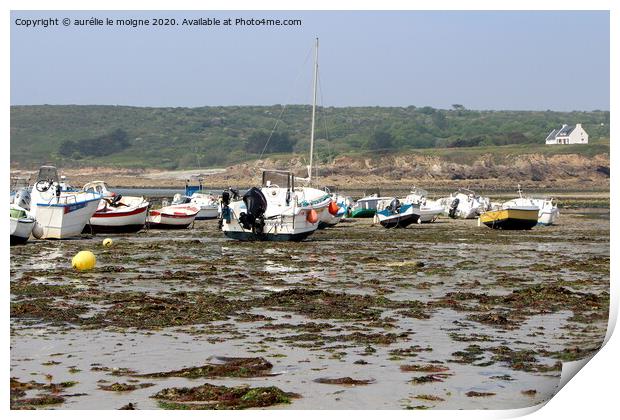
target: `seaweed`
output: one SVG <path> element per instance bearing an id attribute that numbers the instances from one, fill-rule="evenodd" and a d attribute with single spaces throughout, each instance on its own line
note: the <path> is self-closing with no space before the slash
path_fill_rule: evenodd
<path id="1" fill-rule="evenodd" d="M 151 373 L 136 375 L 134 376 L 141 377 L 153 378 L 170 377 L 203 378 L 234 377 L 241 377 L 245 378 L 263 376 L 269 376 L 273 365 L 262 357 L 247 358 L 229 357 L 219 358 L 224 363 L 216 364 L 207 364 L 202 366 L 186 368 L 172 371 Z"/>
<path id="2" fill-rule="evenodd" d="M 252 388 L 246 385 L 235 387 L 218 386 L 206 383 L 200 386 L 190 388 L 186 387 L 178 388 L 165 388 L 151 397 L 159 400 L 160 407 L 166 409 L 243 409 L 257 407 L 267 407 L 279 404 L 289 404 L 292 398 L 299 398 L 299 395 L 285 392 L 274 386 Z"/>
<path id="3" fill-rule="evenodd" d="M 336 385 L 355 386 L 362 385 L 366 385 L 376 382 L 372 379 L 356 379 L 349 377 L 331 378 L 327 378 L 318 378 L 314 380 L 314 382 L 324 384 Z"/>

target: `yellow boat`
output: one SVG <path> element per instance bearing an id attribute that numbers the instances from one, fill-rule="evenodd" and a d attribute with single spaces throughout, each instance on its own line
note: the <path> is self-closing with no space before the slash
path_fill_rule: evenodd
<path id="1" fill-rule="evenodd" d="M 485 224 L 487 226 L 495 229 L 516 230 L 528 230 L 537 225 L 538 221 L 538 207 L 523 206 L 501 209 L 488 211 L 480 215 L 480 222 Z"/>

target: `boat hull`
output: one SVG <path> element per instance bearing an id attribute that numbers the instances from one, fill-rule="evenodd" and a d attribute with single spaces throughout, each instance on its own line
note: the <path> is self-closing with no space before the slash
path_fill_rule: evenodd
<path id="1" fill-rule="evenodd" d="M 22 245 L 27 243 L 29 238 L 15 235 L 10 235 L 10 244 L 11 246 L 18 245 Z"/>
<path id="2" fill-rule="evenodd" d="M 196 216 L 195 220 L 206 220 L 217 219 L 219 216 L 219 210 L 216 206 L 215 208 L 210 207 L 208 208 L 201 208 L 197 215 Z"/>
<path id="3" fill-rule="evenodd" d="M 415 214 L 409 214 L 401 216 L 397 216 L 383 220 L 378 221 L 383 227 L 388 228 L 405 228 L 413 223 L 417 223 L 419 219 L 419 215 Z"/>
<path id="4" fill-rule="evenodd" d="M 249 229 L 244 228 L 240 221 L 240 214 L 248 211 L 242 201 L 230 203 L 230 207 L 226 207 L 222 209 L 221 228 L 226 237 L 242 241 L 300 241 L 305 239 L 317 230 L 318 224 L 318 219 L 312 222 L 308 220 L 309 212 L 315 209 L 308 207 L 302 209 L 294 207 L 283 208 L 280 214 L 267 215 L 264 220 L 264 226 L 261 233 L 257 233 Z M 277 204 L 272 204 L 275 209 Z"/>
<path id="5" fill-rule="evenodd" d="M 480 217 L 480 222 L 493 229 L 512 230 L 529 230 L 538 224 L 538 210 L 506 209 L 501 210 L 484 212 Z"/>
<path id="6" fill-rule="evenodd" d="M 35 223 L 33 219 L 22 219 L 10 218 L 10 245 L 17 245 L 24 244 L 28 241 Z"/>
<path id="7" fill-rule="evenodd" d="M 376 209 L 352 209 L 350 218 L 373 218 L 376 213 Z"/>
<path id="8" fill-rule="evenodd" d="M 151 229 L 185 229 L 189 227 L 193 222 L 193 220 L 189 221 L 190 222 L 179 224 L 174 224 L 169 222 L 171 221 L 164 220 L 161 222 L 154 222 L 156 221 L 151 222 L 151 221 L 147 222 L 147 226 Z"/>
<path id="9" fill-rule="evenodd" d="M 137 232 L 142 229 L 145 225 L 148 212 L 148 203 L 136 208 L 121 208 L 110 211 L 98 211 L 89 219 L 89 224 L 84 227 L 84 232 L 105 233 L 132 233 Z"/>
<path id="10" fill-rule="evenodd" d="M 337 215 L 332 215 L 327 208 L 323 209 L 319 216 L 319 222 L 318 229 L 322 229 L 335 226 L 339 223 L 342 217 Z"/>
<path id="11" fill-rule="evenodd" d="M 89 224 L 84 227 L 83 233 L 121 233 L 136 233 L 145 228 L 146 223 L 142 223 L 140 224 L 126 224 L 118 226 L 101 225 L 97 225 Z"/>
<path id="12" fill-rule="evenodd" d="M 197 207 L 193 206 L 179 205 L 173 205 L 157 210 L 151 210 L 147 216 L 146 223 L 149 228 L 156 229 L 184 229 L 192 225 L 199 211 Z"/>
<path id="13" fill-rule="evenodd" d="M 539 214 L 538 223 L 540 225 L 549 226 L 555 224 L 556 221 L 559 215 L 559 210 L 556 208 L 553 209 L 549 211 L 540 210 Z"/>
<path id="14" fill-rule="evenodd" d="M 432 210 L 432 209 L 427 210 L 425 209 L 421 209 L 417 211 L 413 210 L 419 215 L 419 223 L 430 223 L 434 222 L 437 218 L 437 217 L 443 213 L 443 209 Z"/>
<path id="15" fill-rule="evenodd" d="M 80 235 L 91 217 L 96 212 L 100 198 L 69 204 L 37 204 L 36 217 L 36 221 L 33 230 L 33 235 L 40 239 L 64 239 Z"/>
<path id="16" fill-rule="evenodd" d="M 299 233 L 287 234 L 288 233 L 272 234 L 268 233 L 264 234 L 256 234 L 249 231 L 234 231 L 230 230 L 228 231 L 224 231 L 225 236 L 229 238 L 241 241 L 267 241 L 286 242 L 284 241 L 298 242 L 302 241 L 309 237 L 314 231 L 314 230 Z"/>
<path id="17" fill-rule="evenodd" d="M 195 215 L 187 216 L 183 216 L 160 214 L 154 215 L 148 215 L 146 223 L 150 229 L 184 229 L 188 227 L 193 223 L 195 219 Z"/>

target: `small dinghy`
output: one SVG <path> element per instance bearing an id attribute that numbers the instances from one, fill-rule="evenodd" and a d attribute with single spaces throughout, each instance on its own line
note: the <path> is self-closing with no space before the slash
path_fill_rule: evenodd
<path id="1" fill-rule="evenodd" d="M 10 209 L 10 245 L 14 245 L 25 244 L 29 239 L 35 223 L 35 219 L 29 215 L 28 211 L 16 204 L 11 204 Z"/>
<path id="2" fill-rule="evenodd" d="M 138 232 L 145 226 L 149 204 L 143 197 L 129 196 L 124 196 L 110 191 L 106 183 L 102 181 L 94 181 L 84 185 L 83 191 L 102 194 L 102 198 L 96 211 L 90 219 L 88 224 L 84 229 L 85 232 L 101 233 L 127 233 Z"/>
<path id="3" fill-rule="evenodd" d="M 179 205 L 173 205 L 165 206 L 159 209 L 150 210 L 147 219 L 147 224 L 149 228 L 156 229 L 184 229 L 190 226 L 194 221 L 200 209 L 194 205 L 188 204 L 181 204 Z"/>
<path id="4" fill-rule="evenodd" d="M 410 203 L 405 203 L 394 197 L 392 198 L 380 200 L 377 205 L 376 219 L 384 228 L 404 228 L 414 223 L 418 222 L 420 215 L 414 210 L 419 210 L 419 205 L 415 205 Z"/>

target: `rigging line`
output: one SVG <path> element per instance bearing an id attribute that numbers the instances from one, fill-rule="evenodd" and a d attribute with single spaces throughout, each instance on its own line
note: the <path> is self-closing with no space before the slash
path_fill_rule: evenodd
<path id="1" fill-rule="evenodd" d="M 325 136 L 327 144 L 328 159 L 332 157 L 331 147 L 330 144 L 328 128 L 327 121 L 327 108 L 324 100 L 322 88 L 322 84 L 320 72 L 318 74 L 318 82 L 320 98 L 323 111 L 323 113 L 321 114 L 324 125 L 325 131 Z M 332 169 L 331 174 L 334 175 L 333 169 L 334 169 L 332 164 Z"/>
<path id="2" fill-rule="evenodd" d="M 270 141 L 278 126 L 281 121 L 281 118 L 284 112 L 288 105 L 286 102 L 282 107 L 281 111 L 279 115 L 261 152 L 259 159 L 262 159 Z M 307 63 L 312 52 L 312 49 L 309 49 L 303 64 L 300 69 L 293 85 L 295 87 L 298 83 L 300 79 L 304 69 Z M 292 102 L 292 93 L 289 101 Z M 291 91 L 294 92 L 294 89 Z"/>

